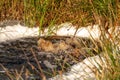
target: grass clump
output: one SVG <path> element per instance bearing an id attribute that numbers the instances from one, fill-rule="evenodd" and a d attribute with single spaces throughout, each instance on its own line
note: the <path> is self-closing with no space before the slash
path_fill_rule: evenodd
<path id="1" fill-rule="evenodd" d="M 87 6 L 88 11 L 91 15 L 92 19 L 93 17 L 94 22 L 98 24 L 100 28 L 101 32 L 102 33 L 100 38 L 101 42 L 102 52 L 105 58 L 107 63 L 107 67 L 105 68 L 101 65 L 102 72 L 100 72 L 99 69 L 96 75 L 97 79 L 100 80 L 119 80 L 120 76 L 120 68 L 119 70 L 120 64 L 120 57 L 119 59 L 120 53 L 120 49 L 118 48 L 120 45 L 118 43 L 120 42 L 119 33 L 120 35 L 119 30 L 117 33 L 115 30 L 119 28 L 115 26 L 119 25 L 117 23 L 119 22 L 118 18 L 119 14 L 118 9 L 119 11 L 119 6 L 118 8 L 119 2 L 116 0 L 108 0 L 110 1 L 106 0 L 86 0 L 86 4 L 90 6 Z M 110 27 L 112 32 L 109 32 L 108 29 L 110 29 Z M 86 9 L 84 6 L 83 9 Z M 108 36 L 105 35 L 108 34 Z M 115 32 L 115 34 L 113 33 Z"/>
<path id="2" fill-rule="evenodd" d="M 116 35 L 116 29 L 118 29 L 120 16 L 120 2 L 117 0 L 23 0 L 0 0 L 0 21 L 7 20 L 21 20 L 27 24 L 33 27 L 34 26 L 39 26 L 39 33 L 44 27 L 48 27 L 50 29 L 54 24 L 58 24 L 66 22 L 70 22 L 77 26 L 78 27 L 90 25 L 98 24 L 102 34 L 101 33 L 101 38 L 100 36 L 102 50 L 104 54 L 103 54 L 106 59 L 107 63 L 107 67 L 105 68 L 101 67 L 102 72 L 99 71 L 99 69 L 96 73 L 96 78 L 99 80 L 119 80 L 120 78 L 120 48 L 119 50 L 120 42 L 119 44 L 120 40 L 119 36 L 120 32 L 119 29 Z M 111 33 L 107 30 L 110 28 L 111 28 Z M 106 33 L 107 35 L 107 36 L 105 35 Z M 115 31 L 115 35 L 114 33 Z"/>

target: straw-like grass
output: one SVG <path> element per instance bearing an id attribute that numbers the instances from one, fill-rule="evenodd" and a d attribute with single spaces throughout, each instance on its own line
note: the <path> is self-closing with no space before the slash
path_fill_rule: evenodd
<path id="1" fill-rule="evenodd" d="M 106 68 L 102 68 L 102 65 L 101 68 L 102 72 L 97 71 L 96 74 L 96 78 L 99 80 L 119 80 L 120 78 L 120 51 L 118 47 L 119 45 L 120 47 L 119 31 L 116 37 L 115 34 L 113 34 L 109 33 L 108 29 L 111 28 L 112 28 L 113 33 L 116 28 L 118 28 L 115 26 L 119 26 L 120 8 L 120 4 L 119 0 L 0 0 L 0 21 L 7 20 L 19 20 L 24 22 L 28 25 L 33 27 L 34 26 L 39 26 L 39 32 L 45 28 L 43 27 L 48 27 L 49 30 L 53 24 L 59 24 L 65 22 L 70 22 L 77 26 L 78 27 L 89 25 L 98 24 L 102 32 L 100 39 L 101 39 L 101 45 L 104 57 L 107 59 L 107 63 L 108 63 Z M 16 72 L 16 77 L 21 75 L 21 72 L 20 74 Z M 109 34 L 109 38 L 106 37 L 105 34 Z M 8 76 L 12 77 L 7 73 Z"/>

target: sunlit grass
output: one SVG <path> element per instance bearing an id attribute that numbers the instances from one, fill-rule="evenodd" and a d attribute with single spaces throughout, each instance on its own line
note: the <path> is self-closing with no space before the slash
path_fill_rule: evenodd
<path id="1" fill-rule="evenodd" d="M 120 55 L 120 50 L 118 48 L 119 45 L 114 45 L 113 42 L 110 41 L 110 39 L 108 40 L 105 41 L 105 40 L 101 42 L 102 44 L 101 43 L 102 47 L 101 45 L 102 49 L 102 54 L 106 61 L 106 64 L 100 65 L 99 64 L 100 70 L 99 69 L 95 71 L 97 72 L 95 72 L 97 80 L 119 80 L 120 76 L 120 68 L 119 70 L 120 64 L 120 57 L 119 59 Z M 102 61 L 101 59 L 102 63 L 104 63 L 103 59 Z M 106 65 L 108 66 L 105 66 Z"/>

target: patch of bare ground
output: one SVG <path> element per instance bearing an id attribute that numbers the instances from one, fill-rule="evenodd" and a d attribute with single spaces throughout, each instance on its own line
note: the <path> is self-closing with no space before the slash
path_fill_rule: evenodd
<path id="1" fill-rule="evenodd" d="M 97 41 L 93 43 L 92 40 L 84 38 L 73 37 L 65 36 L 53 36 L 51 37 L 39 37 L 41 38 L 34 37 L 22 38 L 11 41 L 3 42 L 5 43 L 0 43 L 0 57 L 1 71 L 5 71 L 5 67 L 10 73 L 15 74 L 16 70 L 17 71 L 20 73 L 22 69 L 22 71 L 21 75 L 24 79 L 33 77 L 33 75 L 35 79 L 43 79 L 40 76 L 40 74 L 44 74 L 46 77 L 47 78 L 54 76 L 59 73 L 59 71 L 64 72 L 69 70 L 69 67 L 83 60 L 87 57 L 97 54 L 97 51 L 95 51 L 95 48 L 98 48 L 94 45 L 99 45 L 99 43 Z M 91 50 L 93 53 L 94 54 L 90 54 Z M 4 74 L 5 75 L 6 75 L 6 71 Z M 2 74 L 4 73 L 0 73 L 0 74 L 4 75 Z M 28 72 L 29 70 L 29 74 Z M 54 72 L 54 75 L 53 74 Z"/>

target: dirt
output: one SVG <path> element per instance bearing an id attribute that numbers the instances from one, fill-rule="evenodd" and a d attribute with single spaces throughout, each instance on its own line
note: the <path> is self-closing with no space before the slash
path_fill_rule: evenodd
<path id="1" fill-rule="evenodd" d="M 93 50 L 96 48 L 96 47 L 94 43 L 89 39 L 83 38 L 74 38 L 67 36 L 55 36 L 51 37 L 39 37 L 41 38 L 35 37 L 30 37 L 17 39 L 12 41 L 8 41 L 1 43 L 0 44 L 0 75 L 1 79 L 0 80 L 10 80 L 10 78 L 7 74 L 7 71 L 9 71 L 9 73 L 14 75 L 18 72 L 19 74 L 22 70 L 22 73 L 21 74 L 23 79 L 32 80 L 33 78 L 36 80 L 41 80 L 41 78 L 44 74 L 47 78 L 54 76 L 60 72 L 64 72 L 69 70 L 69 67 L 83 60 L 87 57 L 97 54 L 97 52 Z M 95 54 L 88 55 L 88 54 L 90 51 L 94 53 Z M 100 43 L 96 42 L 97 45 L 100 45 L 98 44 Z M 52 45 L 52 49 L 50 49 L 51 47 Z M 48 44 L 45 43 L 50 43 Z M 42 42 L 39 42 L 40 41 Z M 49 49 L 51 50 L 48 50 Z M 5 70 L 6 69 L 8 70 Z M 53 74 L 55 75 L 52 75 Z"/>

